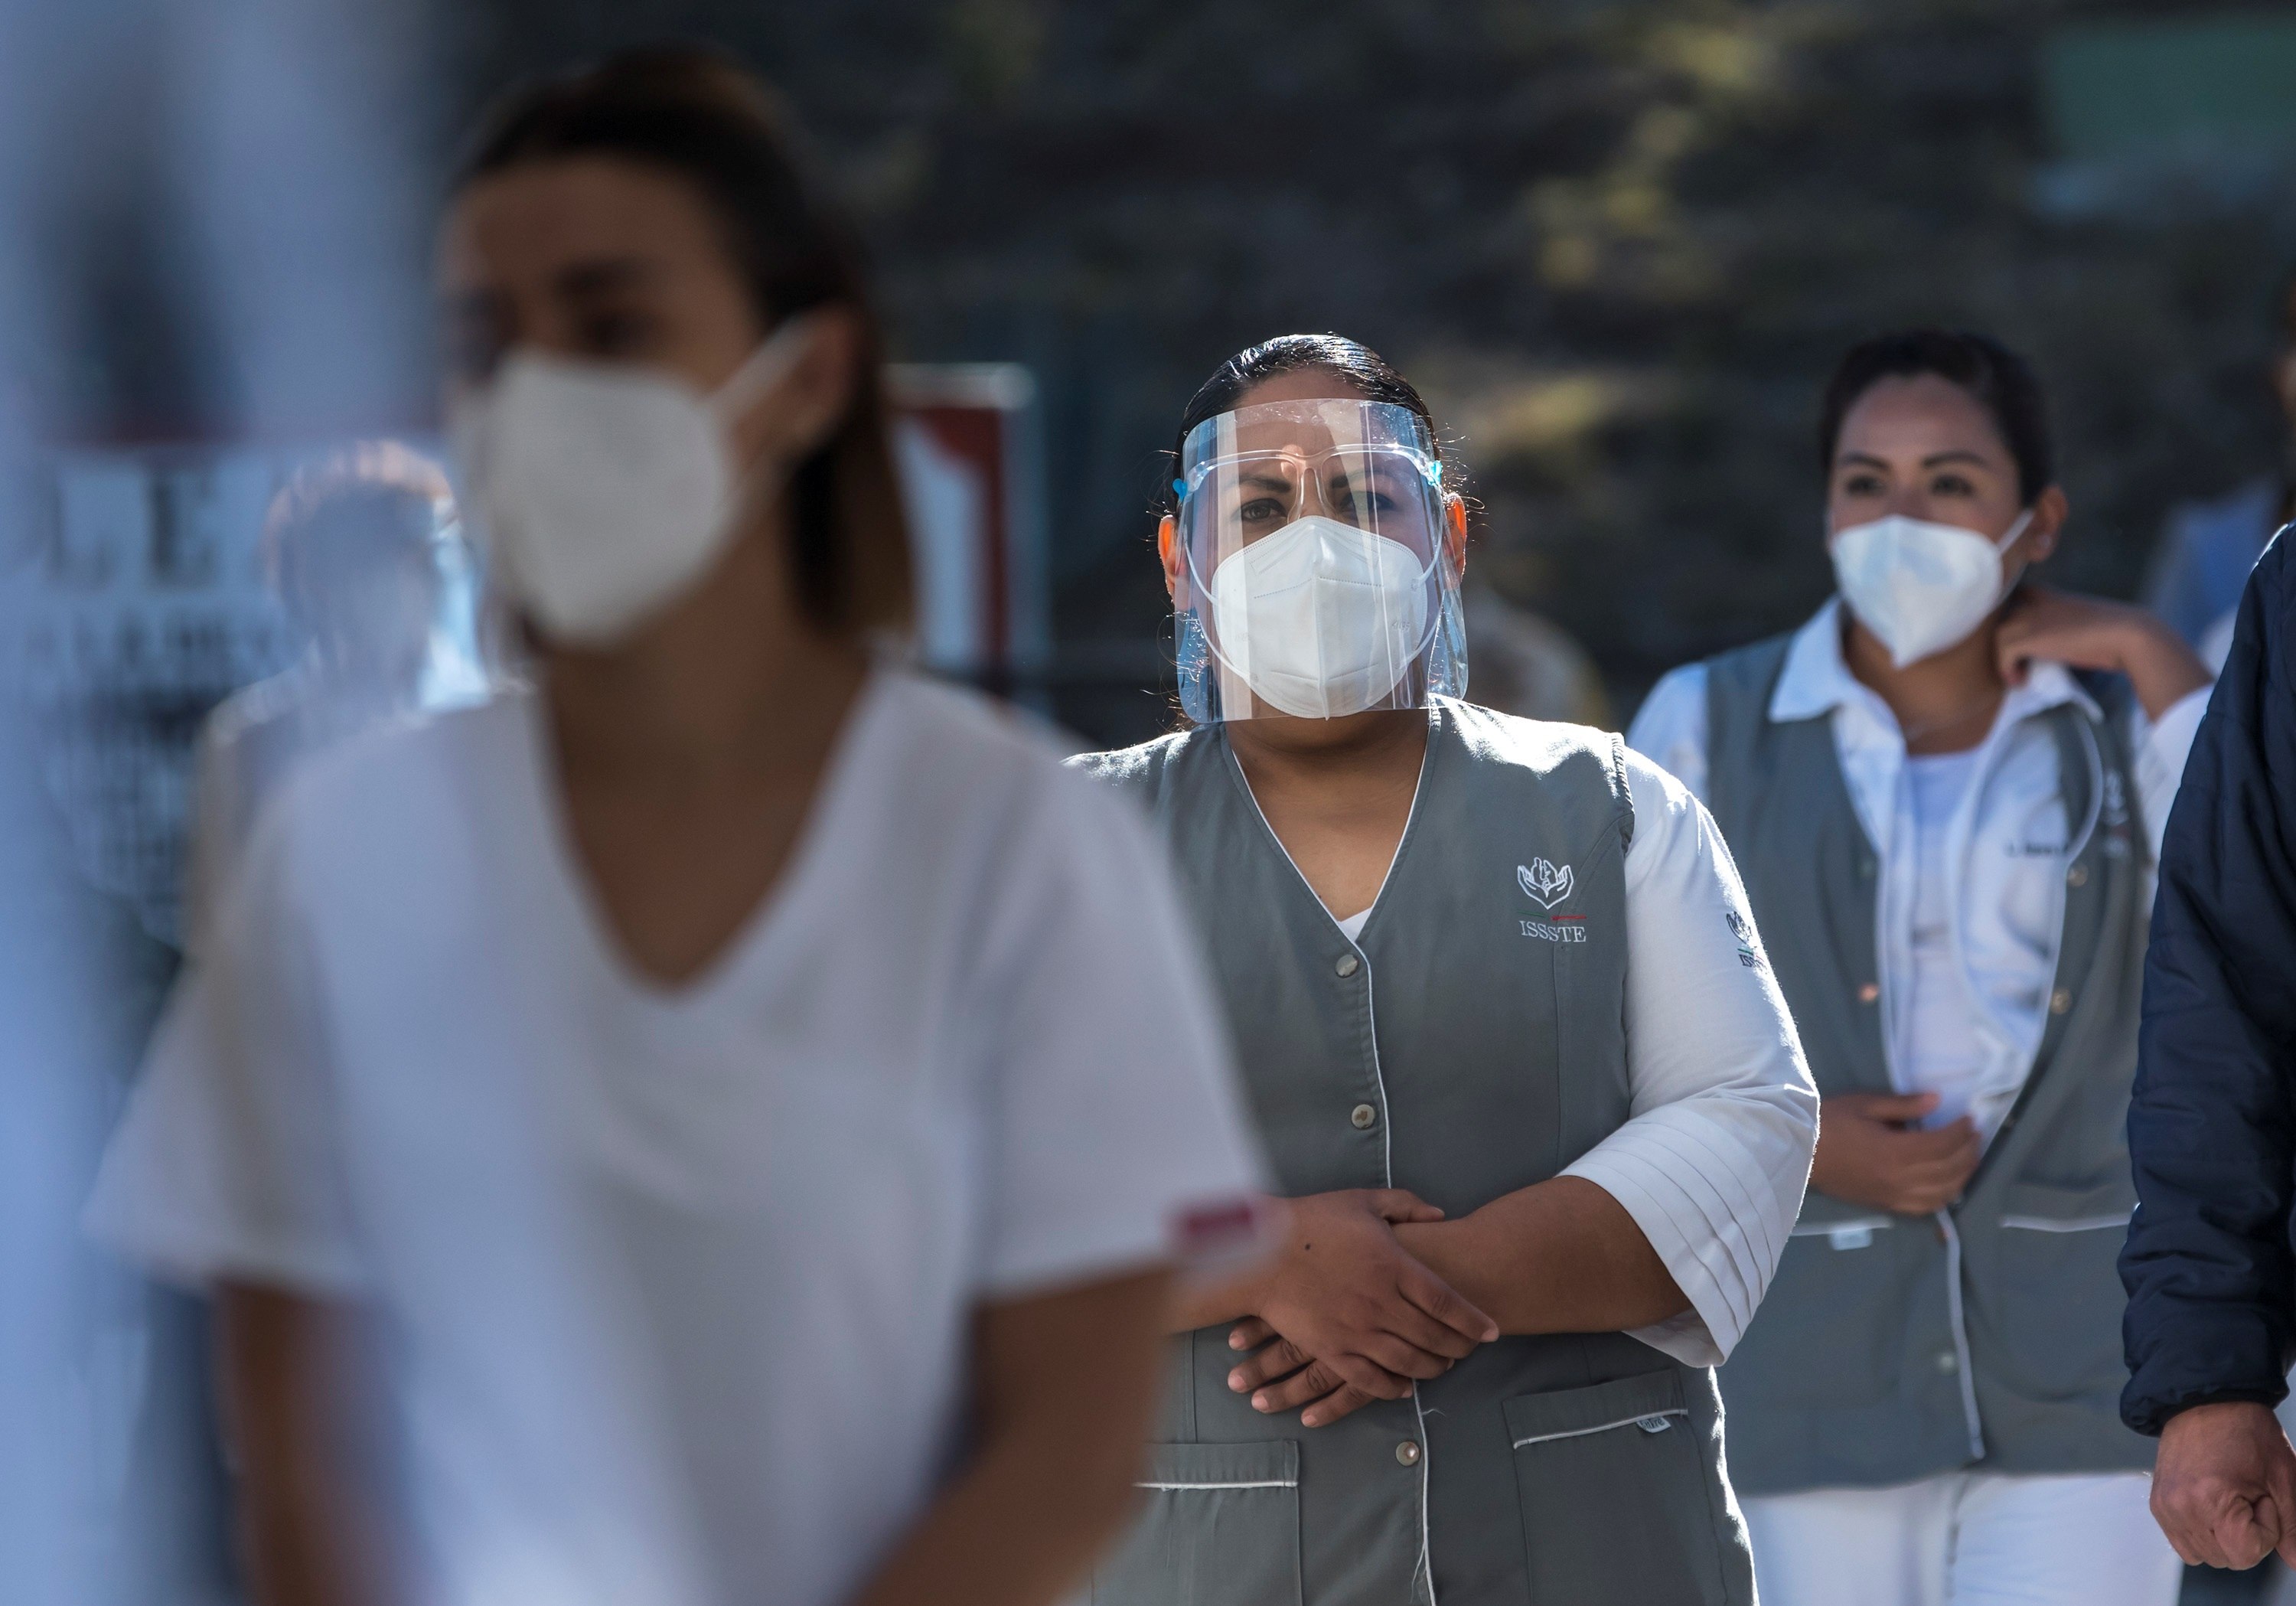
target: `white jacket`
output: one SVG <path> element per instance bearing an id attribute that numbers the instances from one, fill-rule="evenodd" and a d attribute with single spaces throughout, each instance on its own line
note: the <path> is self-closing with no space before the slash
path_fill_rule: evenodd
<path id="1" fill-rule="evenodd" d="M 2138 796 L 2128 800 L 2091 746 L 2091 819 L 2068 819 L 2058 770 L 2058 749 L 2041 715 L 2067 702 L 2099 712 L 2070 672 L 2058 663 L 2038 663 L 2023 686 L 2011 688 L 1980 750 L 1976 777 L 1948 832 L 1950 923 L 1967 986 L 1981 1012 L 1975 1030 L 1987 1058 L 1978 1113 L 1988 1134 L 2029 1075 L 2053 1009 L 2066 1005 L 2054 995 L 2069 864 L 2095 828 L 2141 828 L 2150 862 L 2157 861 L 2162 830 L 2209 694 L 2205 687 L 2177 702 L 2155 723 L 2134 708 L 2128 737 Z M 1795 635 L 1767 712 L 1777 722 L 1830 714 L 1838 758 L 1854 805 L 1881 863 L 1877 914 L 1884 1037 L 1897 1085 L 1909 1088 L 1905 1066 L 1918 1057 L 1892 1008 L 1910 977 L 1915 859 L 1904 740 L 1887 704 L 1851 674 L 1842 656 L 1839 599 L 1830 601 Z M 1706 668 L 1696 663 L 1672 671 L 1657 684 L 1635 719 L 1628 741 L 1705 799 L 1709 771 Z"/>

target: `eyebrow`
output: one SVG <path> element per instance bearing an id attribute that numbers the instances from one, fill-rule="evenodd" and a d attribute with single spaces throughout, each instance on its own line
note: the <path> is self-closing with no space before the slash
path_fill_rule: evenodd
<path id="1" fill-rule="evenodd" d="M 1956 462 L 1967 463 L 1991 469 L 1999 466 L 1978 452 L 1963 448 L 1929 455 L 1921 460 L 1921 466 L 1928 468 Z M 1893 466 L 1889 461 L 1873 454 L 1849 450 L 1837 458 L 1837 465 L 1861 464 L 1886 469 Z"/>

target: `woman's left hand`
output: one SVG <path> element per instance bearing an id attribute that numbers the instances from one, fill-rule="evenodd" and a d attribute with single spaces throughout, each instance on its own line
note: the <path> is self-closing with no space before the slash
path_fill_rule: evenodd
<path id="1" fill-rule="evenodd" d="M 2073 668 L 2125 673 L 2150 719 L 2157 720 L 2184 696 L 2208 685 L 2212 678 L 2200 658 L 2158 618 L 2141 607 L 2067 593 L 2028 582 L 2011 598 L 1996 630 L 1998 671 L 2006 684 L 2022 685 L 2035 659 L 2056 661 Z"/>

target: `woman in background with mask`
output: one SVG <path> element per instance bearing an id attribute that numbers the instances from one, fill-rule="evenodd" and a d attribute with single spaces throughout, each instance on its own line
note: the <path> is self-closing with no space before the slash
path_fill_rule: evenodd
<path id="1" fill-rule="evenodd" d="M 286 671 L 243 688 L 218 705 L 202 727 L 197 754 L 183 931 L 191 948 L 228 882 L 262 801 L 298 763 L 384 721 L 414 715 L 421 707 L 442 593 L 441 548 L 460 541 L 451 489 L 441 468 L 397 442 L 370 441 L 298 470 L 271 499 L 258 549 L 263 577 L 302 651 Z"/>
<path id="2" fill-rule="evenodd" d="M 1609 734 L 1505 717 L 1469 704 L 1458 597 L 1467 520 L 1418 391 L 1378 356 L 1338 336 L 1291 336 L 1241 352 L 1208 381 L 1184 414 L 1160 541 L 1190 729 L 1143 746 L 1078 761 L 1147 803 L 1169 842 L 1226 997 L 1250 1097 L 1290 1211 L 1284 1248 L 1269 1265 L 1184 1300 L 1142 1524 L 1095 1581 L 1103 1606 L 1328 1606 L 1741 1603 L 1752 1598 L 1743 1535 L 1728 1490 L 1712 1373 L 1761 1297 L 1807 1176 L 1815 1098 L 1720 841 L 1695 800 Z"/>
<path id="3" fill-rule="evenodd" d="M 2134 1200 L 2123 1131 L 2132 1075 L 2152 861 L 2209 686 L 2206 670 L 2169 630 L 2137 608 L 2044 590 L 2026 575 L 2058 548 L 2066 521 L 2038 382 L 2021 358 L 1980 335 L 1920 331 L 1869 340 L 1846 356 L 1825 392 L 1820 435 L 1837 595 L 1801 630 L 1670 674 L 1651 694 L 1628 739 L 1700 793 L 1730 841 L 1825 1102 L 1809 1194 L 1769 1299 L 1721 1380 L 1764 1601 L 1773 1606 L 1930 1606 L 1943 1602 L 2168 1606 L 2177 1595 L 2179 1563 L 2146 1512 L 2152 1445 L 2120 1425 L 2121 1291 L 2114 1264 Z"/>
<path id="4" fill-rule="evenodd" d="M 634 55 L 509 100 L 459 177 L 440 257 L 455 353 L 451 419 L 493 572 L 529 637 L 532 690 L 352 744 L 298 773 L 266 812 L 106 1168 L 93 1224 L 146 1264 L 214 1289 L 253 1582 L 269 1606 L 381 1599 L 413 1559 L 434 1577 L 422 1599 L 723 1606 L 1048 1602 L 1071 1581 L 1122 1515 L 1148 1411 L 1177 1223 L 1198 1244 L 1250 1223 L 1250 1146 L 1226 1086 L 1224 1037 L 1150 838 L 1125 811 L 977 701 L 873 660 L 868 640 L 907 621 L 906 539 L 888 457 L 875 334 L 855 261 L 755 85 L 709 57 Z M 353 1333 L 388 1354 L 413 1548 L 384 1540 L 390 1478 L 354 1451 Z"/>

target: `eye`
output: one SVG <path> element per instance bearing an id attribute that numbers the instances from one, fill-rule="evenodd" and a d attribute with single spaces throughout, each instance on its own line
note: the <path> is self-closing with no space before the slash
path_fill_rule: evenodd
<path id="1" fill-rule="evenodd" d="M 1360 523 L 1382 514 L 1393 513 L 1397 505 L 1395 498 L 1374 483 L 1358 484 L 1344 480 L 1334 480 L 1327 488 L 1327 498 L 1334 513 Z"/>
<path id="2" fill-rule="evenodd" d="M 1964 498 L 1973 497 L 1978 493 L 1972 481 L 1961 474 L 1948 472 L 1937 474 L 1931 483 L 1931 492 L 1933 496 Z"/>
<path id="3" fill-rule="evenodd" d="M 1258 497 L 1246 501 L 1238 509 L 1237 517 L 1246 527 L 1256 528 L 1262 525 L 1280 523 L 1288 521 L 1289 510 L 1285 503 L 1274 497 Z"/>
<path id="4" fill-rule="evenodd" d="M 645 354 L 655 348 L 659 337 L 655 320 L 636 310 L 608 308 L 584 314 L 578 325 L 577 335 L 582 349 L 588 354 L 608 358 L 624 358 Z"/>
<path id="5" fill-rule="evenodd" d="M 1869 470 L 1858 470 L 1851 472 L 1841 483 L 1841 494 L 1854 497 L 1878 497 L 1887 493 L 1887 486 L 1882 476 Z"/>

